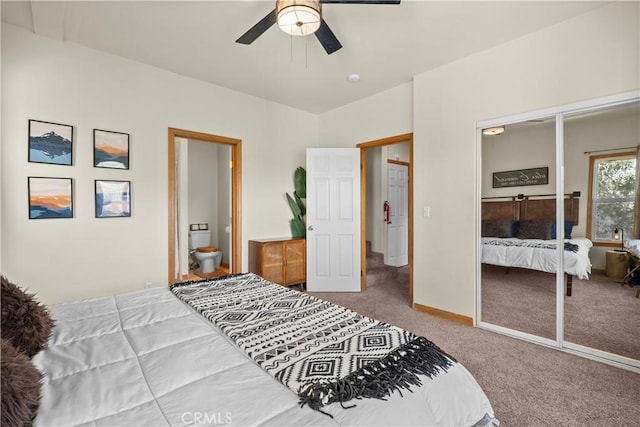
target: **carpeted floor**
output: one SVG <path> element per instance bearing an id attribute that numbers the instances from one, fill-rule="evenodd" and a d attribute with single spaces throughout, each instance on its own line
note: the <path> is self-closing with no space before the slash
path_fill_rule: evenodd
<path id="1" fill-rule="evenodd" d="M 311 293 L 317 296 L 352 309 L 366 315 L 401 327 L 427 337 L 458 359 L 475 377 L 491 401 L 496 415 L 504 426 L 640 426 L 640 375 L 621 369 L 544 347 L 422 313 L 411 308 L 408 293 L 408 267 L 396 268 L 382 266 L 379 258 L 374 257 L 368 264 L 367 289 L 364 293 Z M 419 286 L 420 278 L 415 278 L 414 285 Z"/>
<path id="2" fill-rule="evenodd" d="M 601 273 L 593 273 L 589 280 L 574 279 L 572 296 L 565 298 L 565 341 L 570 342 L 640 360 L 640 299 L 635 298 L 635 290 L 628 286 L 622 286 L 614 280 Z M 482 320 L 491 323 L 549 338 L 555 339 L 556 308 L 555 275 L 531 270 L 519 269 L 510 269 L 489 265 L 482 265 Z"/>

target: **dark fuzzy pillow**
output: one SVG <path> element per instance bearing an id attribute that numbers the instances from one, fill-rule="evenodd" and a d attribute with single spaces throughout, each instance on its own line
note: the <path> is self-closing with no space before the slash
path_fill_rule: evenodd
<path id="1" fill-rule="evenodd" d="M 20 287 L 10 282 L 5 276 L 1 276 L 1 282 L 1 337 L 9 341 L 18 349 L 31 357 L 46 347 L 54 323 L 47 307 L 34 299 L 34 295 L 26 293 Z"/>
<path id="2" fill-rule="evenodd" d="M 513 237 L 513 233 L 514 227 L 515 222 L 511 220 L 483 220 L 481 224 L 482 228 L 481 233 L 482 237 L 489 237 L 506 238 Z"/>
<path id="3" fill-rule="evenodd" d="M 37 411 L 40 396 L 41 374 L 26 355 L 18 350 L 7 340 L 1 338 L 1 358 L 0 362 L 1 388 L 1 408 L 0 425 L 5 426 L 24 426 L 31 425 Z"/>
<path id="4" fill-rule="evenodd" d="M 526 220 L 524 221 L 520 221 L 518 231 L 517 237 L 520 239 L 534 239 L 551 240 L 551 229 L 552 221 L 540 221 Z"/>

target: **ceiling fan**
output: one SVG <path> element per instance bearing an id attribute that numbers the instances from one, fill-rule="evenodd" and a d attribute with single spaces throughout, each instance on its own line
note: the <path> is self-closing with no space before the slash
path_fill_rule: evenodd
<path id="1" fill-rule="evenodd" d="M 239 43 L 249 45 L 273 25 L 277 23 L 282 30 L 291 35 L 304 36 L 314 33 L 325 50 L 329 55 L 343 47 L 322 17 L 322 4 L 338 3 L 343 4 L 399 4 L 401 0 L 276 0 L 276 8 L 235 41 Z"/>

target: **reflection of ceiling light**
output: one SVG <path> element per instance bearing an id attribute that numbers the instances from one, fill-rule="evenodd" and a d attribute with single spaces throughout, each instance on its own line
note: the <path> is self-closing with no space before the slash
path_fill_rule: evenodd
<path id="1" fill-rule="evenodd" d="M 320 27 L 321 21 L 321 8 L 319 0 L 277 0 L 276 4 L 277 22 L 280 28 L 288 34 L 299 36 L 305 36 L 314 33 Z"/>
<path id="2" fill-rule="evenodd" d="M 494 126 L 496 127 L 492 127 L 483 129 L 482 133 L 485 135 L 499 135 L 503 133 L 505 129 L 504 126 Z"/>
<path id="3" fill-rule="evenodd" d="M 347 80 L 354 83 L 360 81 L 360 76 L 361 75 L 353 73 L 355 74 L 350 74 L 347 76 Z"/>

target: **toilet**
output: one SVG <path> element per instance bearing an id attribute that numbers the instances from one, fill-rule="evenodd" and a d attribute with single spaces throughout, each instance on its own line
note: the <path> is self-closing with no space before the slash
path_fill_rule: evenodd
<path id="1" fill-rule="evenodd" d="M 193 253 L 199 264 L 201 273 L 209 273 L 215 271 L 220 265 L 222 261 L 222 252 L 213 246 L 210 246 L 211 242 L 211 230 L 194 230 L 189 232 L 189 250 Z"/>

